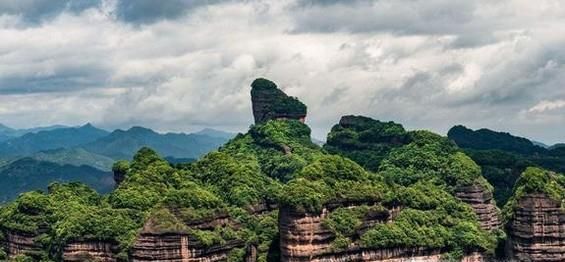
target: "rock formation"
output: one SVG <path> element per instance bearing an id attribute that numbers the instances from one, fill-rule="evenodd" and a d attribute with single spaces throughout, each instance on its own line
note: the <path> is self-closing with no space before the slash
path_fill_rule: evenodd
<path id="1" fill-rule="evenodd" d="M 38 235 L 29 233 L 6 230 L 4 233 L 5 237 L 4 241 L 3 246 L 5 246 L 6 252 L 9 257 L 14 257 L 18 255 L 26 255 L 33 256 L 41 252 L 41 245 L 36 242 Z"/>
<path id="2" fill-rule="evenodd" d="M 304 122 L 306 116 L 307 110 L 305 105 L 297 99 L 293 97 L 287 96 L 284 92 L 277 88 L 276 84 L 266 79 L 260 78 L 254 81 L 251 86 L 252 88 L 251 92 L 253 113 L 256 124 L 265 122 L 272 119 L 295 119 Z"/>
<path id="3" fill-rule="evenodd" d="M 434 262 L 440 262 L 443 254 L 440 249 L 407 248 L 366 249 L 355 243 L 351 244 L 344 250 L 335 250 L 332 246 L 332 242 L 335 238 L 332 232 L 324 227 L 322 223 L 323 219 L 331 212 L 331 208 L 324 208 L 322 212 L 318 214 L 305 213 L 287 208 L 281 208 L 279 215 L 280 249 L 281 247 L 281 261 L 288 262 L 333 262 L 350 261 L 375 262 L 379 261 L 394 262 L 411 261 Z M 363 221 L 362 230 L 379 223 L 386 223 L 394 219 L 402 208 L 394 207 Z M 479 262 L 484 260 L 484 256 L 479 253 L 471 253 L 462 258 L 461 262 Z"/>
<path id="4" fill-rule="evenodd" d="M 565 261 L 565 211 L 562 207 L 562 203 L 549 197 L 545 194 L 529 194 L 518 200 L 518 204 L 513 217 L 508 226 L 507 254 L 509 258 L 513 258 L 519 261 Z"/>
<path id="5" fill-rule="evenodd" d="M 477 215 L 482 228 L 486 230 L 491 230 L 500 228 L 500 215 L 499 211 L 494 202 L 492 192 L 484 186 L 479 184 L 474 184 L 474 185 L 463 187 L 457 189 L 455 194 L 457 198 L 471 206 Z"/>
<path id="6" fill-rule="evenodd" d="M 63 260 L 70 262 L 90 261 L 111 262 L 117 261 L 115 255 L 117 248 L 115 243 L 104 242 L 100 241 L 76 241 L 70 243 L 66 245 L 63 251 Z"/>
<path id="7" fill-rule="evenodd" d="M 235 248 L 242 247 L 243 243 L 237 240 L 229 241 L 223 244 L 215 245 L 207 247 L 197 240 L 184 233 L 155 233 L 143 232 L 139 237 L 134 245 L 131 257 L 131 261 L 176 261 L 201 262 L 226 261 L 230 251 Z"/>

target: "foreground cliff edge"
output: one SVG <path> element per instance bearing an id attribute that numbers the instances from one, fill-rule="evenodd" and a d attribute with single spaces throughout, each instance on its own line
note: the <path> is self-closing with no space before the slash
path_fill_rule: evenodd
<path id="1" fill-rule="evenodd" d="M 526 172 L 517 187 L 514 198 L 505 209 L 503 220 L 492 198 L 492 188 L 482 176 L 480 168 L 447 138 L 425 131 L 406 131 L 400 124 L 375 120 L 359 116 L 345 116 L 333 127 L 323 148 L 311 143 L 309 127 L 304 124 L 307 108 L 298 99 L 287 96 L 270 80 L 258 79 L 253 82 L 251 91 L 255 123 L 246 134 L 240 134 L 215 152 L 209 153 L 197 162 L 172 166 L 149 148 L 142 148 L 131 162 L 119 161 L 113 167 L 117 188 L 106 197 L 81 184 L 52 184 L 47 193 L 31 192 L 20 195 L 18 199 L 0 209 L 0 257 L 17 261 L 355 261 L 480 261 L 494 257 L 496 248 L 506 245 L 506 253 L 513 258 L 543 261 L 550 252 L 552 261 L 563 261 L 563 176 L 552 173 L 546 187 L 530 186 L 539 184 Z M 535 174 L 547 174 L 542 170 L 532 169 Z M 507 240 L 502 225 L 509 229 Z"/>

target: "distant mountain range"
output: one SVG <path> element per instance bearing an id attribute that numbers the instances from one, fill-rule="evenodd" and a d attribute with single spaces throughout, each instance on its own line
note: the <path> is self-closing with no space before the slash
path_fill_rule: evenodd
<path id="1" fill-rule="evenodd" d="M 113 177 L 110 169 L 115 161 L 123 159 L 129 160 L 142 147 L 147 146 L 153 148 L 172 163 L 191 162 L 203 155 L 219 147 L 235 136 L 235 134 L 212 129 L 206 129 L 192 134 L 176 133 L 161 134 L 147 128 L 139 127 L 133 127 L 127 130 L 116 130 L 112 132 L 97 128 L 90 124 L 77 127 L 55 126 L 26 129 L 14 129 L 0 124 L 0 202 L 11 200 L 21 192 L 39 189 L 45 189 L 49 183 L 57 181 L 76 181 L 86 183 L 101 192 L 109 192 L 113 187 Z"/>

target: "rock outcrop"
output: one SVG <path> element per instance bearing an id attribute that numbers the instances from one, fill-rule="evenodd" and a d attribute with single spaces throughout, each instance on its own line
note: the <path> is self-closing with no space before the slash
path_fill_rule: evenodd
<path id="1" fill-rule="evenodd" d="M 68 244 L 64 247 L 63 254 L 63 261 L 73 262 L 88 261 L 111 262 L 117 261 L 115 255 L 117 248 L 117 244 L 113 243 L 98 241 L 77 241 Z"/>
<path id="2" fill-rule="evenodd" d="M 26 255 L 33 256 L 41 252 L 41 245 L 36 241 L 38 236 L 37 234 L 32 234 L 28 233 L 9 230 L 4 231 L 4 244 L 6 252 L 9 257 L 14 257 L 18 255 Z"/>
<path id="3" fill-rule="evenodd" d="M 158 230 L 153 224 L 155 222 L 160 222 L 149 219 L 136 241 L 132 249 L 131 256 L 131 261 L 170 261 L 203 262 L 225 261 L 228 257 L 229 253 L 235 248 L 245 248 L 245 243 L 240 240 L 228 240 L 224 243 L 220 244 L 206 245 L 192 235 L 187 231 L 179 231 L 175 232 Z M 183 222 L 187 228 L 202 230 L 213 230 L 217 227 L 236 226 L 232 221 L 227 213 L 220 211 L 213 216 L 201 219 Z M 170 210 L 174 213 L 178 214 L 179 210 Z"/>
<path id="4" fill-rule="evenodd" d="M 329 205 L 318 214 L 307 213 L 298 211 L 284 207 L 280 209 L 279 216 L 280 247 L 281 255 L 281 261 L 286 262 L 342 262 L 347 261 L 370 262 L 401 262 L 406 261 L 439 262 L 444 254 L 441 249 L 411 248 L 398 248 L 370 249 L 364 248 L 355 243 L 351 244 L 345 249 L 337 250 L 332 247 L 332 242 L 336 236 L 329 230 L 323 226 L 322 222 L 336 206 Z M 401 207 L 392 207 L 382 212 L 366 218 L 360 228 L 360 233 L 372 226 L 378 223 L 386 223 L 394 220 L 401 210 Z M 478 262 L 486 260 L 483 254 L 474 252 L 463 257 L 462 262 Z"/>
<path id="5" fill-rule="evenodd" d="M 435 250 L 401 249 L 366 250 L 354 244 L 350 245 L 346 250 L 337 251 L 333 249 L 332 242 L 335 238 L 335 235 L 323 225 L 323 221 L 336 206 L 324 208 L 321 213 L 317 214 L 307 213 L 284 207 L 280 209 L 279 216 L 280 247 L 281 255 L 281 261 L 297 262 L 306 261 L 379 261 L 383 260 L 390 261 L 396 261 L 393 259 L 412 258 L 419 258 L 415 261 L 427 261 L 433 257 L 439 258 L 439 252 Z M 393 219 L 395 215 L 399 212 L 400 208 L 394 207 L 366 218 L 363 222 L 360 230 L 362 231 L 378 223 L 385 223 Z"/>
<path id="6" fill-rule="evenodd" d="M 559 201 L 550 198 L 545 194 L 528 194 L 518 200 L 518 203 L 512 219 L 508 225 L 508 240 L 506 249 L 508 258 L 516 259 L 519 261 L 565 261 L 565 211 Z"/>
<path id="7" fill-rule="evenodd" d="M 139 237 L 134 245 L 131 257 L 131 261 L 170 261 L 203 262 L 226 261 L 230 251 L 235 248 L 243 247 L 244 242 L 237 240 L 227 241 L 226 243 L 207 247 L 197 240 L 184 233 L 166 233 L 160 234 L 144 232 Z"/>
<path id="8" fill-rule="evenodd" d="M 307 112 L 306 106 L 296 98 L 288 96 L 284 92 L 277 88 L 276 84 L 266 79 L 260 78 L 254 81 L 251 86 L 252 88 L 251 93 L 253 113 L 256 124 L 265 122 L 272 119 L 295 119 L 304 122 Z"/>
<path id="9" fill-rule="evenodd" d="M 455 194 L 457 198 L 471 206 L 478 217 L 479 222 L 482 228 L 486 230 L 491 230 L 500 228 L 500 213 L 493 199 L 493 193 L 484 186 L 479 184 L 474 184 L 474 185 L 463 187 L 457 189 Z"/>

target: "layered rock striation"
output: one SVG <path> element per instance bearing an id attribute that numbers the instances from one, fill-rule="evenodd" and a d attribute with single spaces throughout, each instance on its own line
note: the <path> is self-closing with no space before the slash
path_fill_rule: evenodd
<path id="1" fill-rule="evenodd" d="M 428 262 L 437 262 L 442 261 L 442 256 L 446 254 L 441 249 L 419 248 L 387 248 L 377 249 L 365 248 L 356 243 L 350 244 L 347 248 L 341 249 L 337 249 L 331 245 L 336 237 L 332 232 L 323 225 L 323 221 L 336 206 L 329 206 L 316 214 L 298 211 L 284 207 L 280 209 L 279 216 L 280 247 L 281 251 L 281 261 L 288 262 L 343 262 L 348 261 L 371 262 L 383 261 L 390 262 L 415 261 Z M 387 223 L 393 221 L 396 215 L 401 211 L 402 207 L 391 207 L 384 211 L 372 216 L 366 217 L 358 233 L 360 234 L 366 229 L 379 223 Z M 485 256 L 480 253 L 474 252 L 464 256 L 461 261 L 464 262 L 476 262 L 485 261 Z"/>
<path id="2" fill-rule="evenodd" d="M 88 261 L 111 262 L 117 261 L 116 257 L 117 245 L 116 243 L 107 242 L 99 241 L 75 241 L 68 244 L 64 247 L 63 254 L 63 261 L 73 262 Z"/>
<path id="3" fill-rule="evenodd" d="M 279 89 L 278 89 L 276 84 L 266 79 L 260 78 L 254 81 L 251 86 L 252 86 L 251 94 L 254 119 L 256 124 L 266 122 L 272 119 L 295 119 L 304 122 L 307 113 L 307 109 L 305 105 L 297 99 L 289 96 Z"/>
<path id="4" fill-rule="evenodd" d="M 42 247 L 37 240 L 39 235 L 37 234 L 30 233 L 11 230 L 4 230 L 4 240 L 2 244 L 5 248 L 8 257 L 14 257 L 20 255 L 27 255 L 33 257 L 40 253 Z"/>
<path id="5" fill-rule="evenodd" d="M 455 194 L 457 198 L 466 203 L 470 205 L 473 209 L 477 216 L 482 228 L 486 230 L 492 230 L 500 228 L 500 213 L 493 199 L 493 195 L 491 190 L 490 190 L 485 186 L 477 183 L 470 186 L 461 187 L 457 189 Z"/>
<path id="6" fill-rule="evenodd" d="M 562 203 L 543 194 L 529 194 L 519 199 L 513 218 L 509 221 L 508 228 L 507 257 L 521 261 L 565 261 L 565 211 L 562 207 Z"/>

